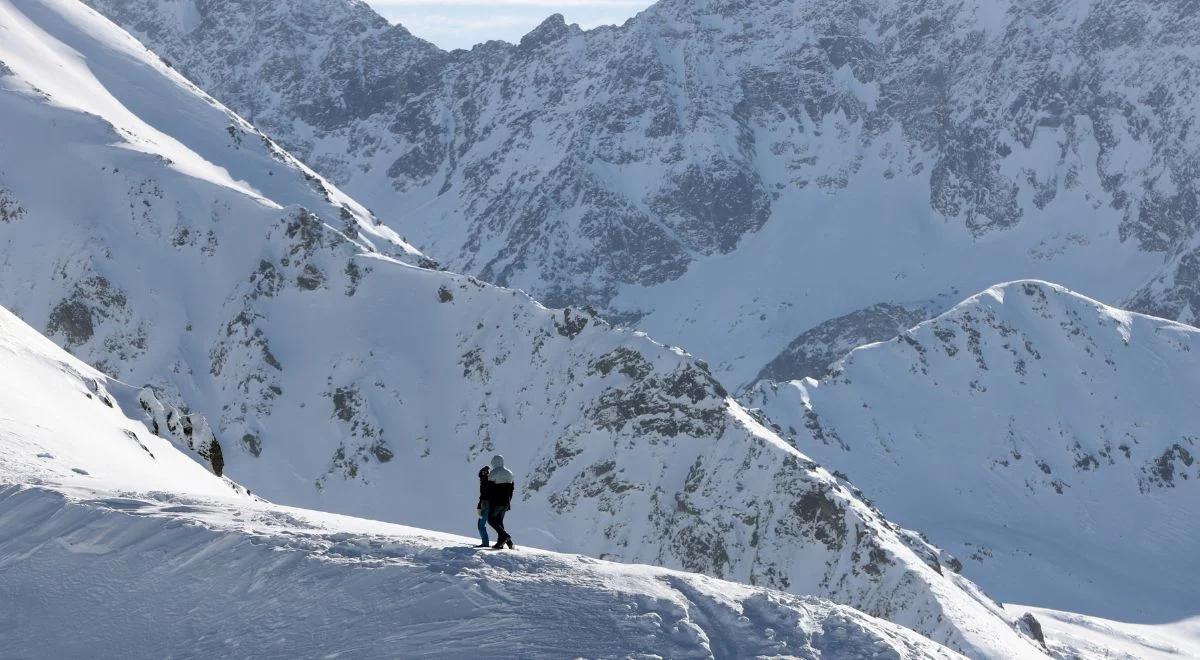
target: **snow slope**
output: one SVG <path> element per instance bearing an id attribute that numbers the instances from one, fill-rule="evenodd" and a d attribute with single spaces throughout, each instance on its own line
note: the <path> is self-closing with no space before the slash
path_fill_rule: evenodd
<path id="1" fill-rule="evenodd" d="M 833 603 L 664 570 L 530 550 L 493 554 L 468 548 L 469 539 L 370 521 L 272 505 L 215 476 L 123 413 L 112 391 L 129 389 L 69 356 L 6 311 L 0 310 L 0 603 L 0 632 L 6 657 L 405 657 L 718 657 L 848 657 L 944 658 L 961 657 L 910 631 Z"/>
<path id="2" fill-rule="evenodd" d="M 61 13 L 36 5 L 7 2 L 0 6 L 5 38 L 0 43 L 0 73 L 9 74 L 7 88 L 34 94 L 53 107 L 90 115 L 92 141 L 113 143 L 141 155 L 156 158 L 173 171 L 207 185 L 220 187 L 273 209 L 302 204 L 353 236 L 364 248 L 415 263 L 432 264 L 365 209 L 278 147 L 275 143 L 180 76 L 129 35 L 117 30 L 103 30 L 68 43 L 54 35 L 86 33 L 100 18 L 84 8 Z M 39 188 L 37 194 L 53 196 L 64 186 L 95 186 L 99 183 L 70 177 L 72 169 L 61 169 L 58 176 L 30 182 L 44 170 L 34 167 L 25 178 L 15 165 L 46 156 L 49 128 L 28 135 L 17 132 L 26 103 L 18 96 L 7 93 L 5 143 L 6 159 L 5 178 Z M 0 190 L 0 221 L 13 222 L 32 201 L 7 186 Z M 70 157 L 93 160 L 92 165 L 108 166 L 109 154 L 75 153 Z M 107 186 L 138 185 L 111 169 Z M 174 240 L 192 245 L 207 238 L 177 234 Z M 62 130 L 85 132 L 86 119 Z"/>
<path id="3" fill-rule="evenodd" d="M 707 357 L 721 381 L 739 389 L 771 362 L 774 378 L 820 377 L 824 364 L 775 360 L 790 344 L 834 320 L 855 345 L 888 338 L 907 326 L 899 315 L 870 314 L 883 305 L 944 311 L 965 295 L 1001 281 L 1034 277 L 1065 284 L 1099 299 L 1187 321 L 1198 313 L 1196 136 L 1200 15 L 1191 3 L 1105 0 L 662 0 L 625 24 L 584 32 L 555 15 L 515 45 L 492 42 L 467 51 L 443 52 L 388 23 L 360 1 L 89 0 L 360 199 L 385 210 L 418 245 L 456 270 L 525 290 L 553 305 L 592 303 L 604 313 Z M 194 8 L 196 20 L 178 21 L 180 5 Z"/>
<path id="4" fill-rule="evenodd" d="M 1 487 L 0 516 L 5 530 L 0 545 L 0 597 L 23 606 L 0 613 L 7 651 L 18 657 L 212 657 L 501 658 L 621 657 L 952 658 L 962 657 L 904 628 L 828 602 L 644 566 L 631 566 L 529 550 L 510 555 L 468 549 L 469 540 L 397 526 L 282 507 L 240 506 L 182 495 L 122 496 L 92 491 L 59 492 L 42 488 Z"/>
<path id="5" fill-rule="evenodd" d="M 886 515 L 926 534 L 965 563 L 965 570 L 1002 599 L 1141 623 L 1160 623 L 1198 614 L 1200 513 L 1194 505 L 1200 489 L 1200 415 L 1194 396 L 1200 385 L 1200 329 L 1109 307 L 1055 285 L 1030 280 L 995 286 L 890 341 L 861 347 L 844 358 L 826 380 L 763 384 L 749 400 L 776 421 L 802 451 L 861 485 Z"/>
<path id="6" fill-rule="evenodd" d="M 50 485 L 116 492 L 133 487 L 144 492 L 185 492 L 198 497 L 226 498 L 232 501 L 253 501 L 244 488 L 213 474 L 178 450 L 168 441 L 149 432 L 145 425 L 126 416 L 119 401 L 133 389 L 112 380 L 67 354 L 5 309 L 0 308 L 0 451 L 0 484 Z"/>
<path id="7" fill-rule="evenodd" d="M 1087 660 L 1176 660 L 1200 657 L 1200 616 L 1154 625 L 1134 624 L 1036 607 L 1008 606 L 1015 611 L 1029 612 L 1035 615 L 1041 626 L 1047 639 L 1049 648 L 1059 657 Z"/>
<path id="8" fill-rule="evenodd" d="M 0 83 L 0 181 L 8 210 L 0 227 L 0 301 L 73 353 L 128 384 L 150 387 L 154 397 L 138 396 L 162 431 L 224 473 L 273 501 L 447 531 L 473 531 L 477 468 L 494 451 L 505 453 L 520 482 L 511 524 L 519 543 L 631 562 L 651 563 L 835 600 L 899 623 L 980 657 L 1037 652 L 996 605 L 965 578 L 945 569 L 936 550 L 877 514 L 853 490 L 782 441 L 740 407 L 697 359 L 577 310 L 547 310 L 520 293 L 404 263 L 375 248 L 382 235 L 310 190 L 300 165 L 283 169 L 263 140 L 230 141 L 230 112 L 196 91 L 105 19 L 73 0 L 0 0 L 0 56 L 6 67 Z M 184 146 L 160 153 L 168 141 L 113 109 L 120 107 L 171 120 L 144 122 Z M 49 93 L 59 76 L 95 91 L 63 102 Z M 168 421 L 189 414 L 194 435 L 203 416 L 216 438 L 199 441 Z M 174 165 L 182 147 L 197 155 L 187 172 Z M 236 185 L 196 174 L 224 169 Z M 266 186 L 285 177 L 296 183 L 271 193 Z M 410 263 L 422 258 L 392 242 Z"/>

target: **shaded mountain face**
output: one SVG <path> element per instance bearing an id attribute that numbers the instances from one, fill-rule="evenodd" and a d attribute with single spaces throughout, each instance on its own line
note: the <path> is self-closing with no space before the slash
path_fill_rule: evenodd
<path id="1" fill-rule="evenodd" d="M 940 551 L 883 518 L 850 487 L 789 446 L 735 402 L 701 362 L 632 330 L 614 329 L 587 311 L 546 309 L 520 293 L 425 267 L 423 258 L 327 183 L 318 194 L 311 173 L 96 13 L 72 0 L 22 0 L 0 3 L 0 25 L 10 37 L 0 42 L 0 185 L 11 210 L 0 228 L 0 301 L 72 353 L 132 387 L 130 410 L 144 410 L 147 425 L 196 453 L 197 461 L 271 499 L 442 530 L 473 530 L 477 468 L 494 453 L 503 453 L 520 480 L 510 525 L 519 542 L 633 562 L 653 563 L 831 599 L 885 617 L 971 655 L 996 657 L 1038 653 L 992 601 L 951 567 Z"/>
<path id="2" fill-rule="evenodd" d="M 760 371 L 755 380 L 786 380 L 796 377 L 821 377 L 827 374 L 832 365 L 853 349 L 880 339 L 895 336 L 931 316 L 929 309 L 920 305 L 904 306 L 881 303 L 822 323 L 799 336 Z"/>
<path id="3" fill-rule="evenodd" d="M 1108 307 L 1055 285 L 1026 280 L 992 288 L 890 341 L 853 350 L 826 379 L 762 384 L 747 402 L 768 414 L 802 451 L 863 485 L 884 514 L 923 531 L 962 560 L 966 570 L 1006 602 L 1035 602 L 1127 620 L 1166 621 L 1194 615 L 1200 567 L 1194 550 L 1200 517 L 1192 503 L 1200 492 L 1200 409 L 1194 404 L 1200 370 L 1200 332 L 1193 327 Z"/>
<path id="4" fill-rule="evenodd" d="M 621 27 L 583 32 L 554 16 L 516 45 L 494 42 L 447 54 L 385 22 L 361 2 L 90 0 L 205 87 L 367 203 L 400 221 L 396 228 L 455 269 L 528 291 L 553 305 L 591 303 L 613 320 L 627 321 L 712 359 L 714 372 L 734 386 L 752 382 L 769 362 L 774 377 L 821 375 L 779 353 L 827 321 L 868 317 L 879 306 L 935 299 L 935 312 L 995 282 L 1034 276 L 1057 281 L 1100 298 L 1183 319 L 1195 317 L 1196 269 L 1167 263 L 1196 234 L 1196 115 L 1198 14 L 1189 2 L 756 0 L 747 2 L 663 0 Z M 892 337 L 893 329 L 866 320 L 851 333 L 871 342 Z M 1159 287 L 1132 297 L 1155 277 Z"/>
<path id="5" fill-rule="evenodd" d="M 671 571 L 523 549 L 518 560 L 471 551 L 467 538 L 265 503 L 231 482 L 213 475 L 135 419 L 141 412 L 132 387 L 114 381 L 71 356 L 0 307 L 0 595 L 6 604 L 5 653 L 23 657 L 109 657 L 175 655 L 182 649 L 201 655 L 309 656 L 353 648 L 357 657 L 393 657 L 400 647 L 407 654 L 448 656 L 494 648 L 523 657 L 612 656 L 634 653 L 703 658 L 718 653 L 807 657 L 887 652 L 897 658 L 955 658 L 962 657 L 909 630 L 828 602 Z"/>

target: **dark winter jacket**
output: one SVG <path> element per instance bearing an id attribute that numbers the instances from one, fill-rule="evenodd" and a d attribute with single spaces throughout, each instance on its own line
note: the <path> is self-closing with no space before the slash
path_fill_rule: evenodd
<path id="1" fill-rule="evenodd" d="M 488 503 L 494 508 L 500 506 L 511 508 L 511 502 L 514 492 L 514 483 L 497 483 L 489 481 L 487 484 L 487 494 L 485 498 Z"/>
<path id="2" fill-rule="evenodd" d="M 504 458 L 500 455 L 495 455 L 491 462 L 491 468 L 484 484 L 484 493 L 481 498 L 488 502 L 494 507 L 501 506 L 510 508 L 514 490 L 514 474 L 504 466 Z"/>
<path id="3" fill-rule="evenodd" d="M 488 478 L 490 470 L 488 466 L 484 466 L 478 473 L 479 481 L 479 499 L 476 507 L 482 509 L 484 502 L 488 500 L 487 494 Z"/>

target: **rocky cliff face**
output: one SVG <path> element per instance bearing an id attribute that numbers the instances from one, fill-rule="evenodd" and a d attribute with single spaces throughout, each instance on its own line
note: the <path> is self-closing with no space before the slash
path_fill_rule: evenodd
<path id="1" fill-rule="evenodd" d="M 380 211 L 408 210 L 396 226 L 429 253 L 486 280 L 523 288 L 554 305 L 590 303 L 614 320 L 629 321 L 706 356 L 729 383 L 747 383 L 789 344 L 828 320 L 849 318 L 880 305 L 940 299 L 945 310 L 964 292 L 1018 277 L 1041 276 L 1107 300 L 1188 318 L 1194 270 L 1174 267 L 1153 294 L 1134 296 L 1195 233 L 1197 143 L 1188 130 L 1196 118 L 1198 16 L 1189 3 L 869 0 L 661 1 L 623 26 L 583 32 L 553 16 L 518 44 L 488 43 L 468 51 L 442 52 L 381 19 L 362 3 L 247 0 L 92 0 L 92 4 L 138 35 L 192 78 Z M 893 331 L 867 322 L 854 333 L 867 340 L 886 339 Z"/>
<path id="2" fill-rule="evenodd" d="M 1194 401 L 1200 364 L 1200 332 L 1192 327 L 1109 307 L 1054 285 L 1032 280 L 993 287 L 890 341 L 857 349 L 836 365 L 827 379 L 762 384 L 747 404 L 761 408 L 802 451 L 864 486 L 884 513 L 927 534 L 962 560 L 966 570 L 1008 602 L 1044 602 L 1063 609 L 1095 612 L 1116 618 L 1169 620 L 1190 613 L 1200 571 L 1194 551 L 1197 514 L 1189 504 L 1200 489 L 1200 414 Z"/>
<path id="3" fill-rule="evenodd" d="M 682 568 L 834 599 L 879 614 L 976 656 L 1037 652 L 973 583 L 951 571 L 939 551 L 881 517 L 852 487 L 829 474 L 761 425 L 728 395 L 703 363 L 632 330 L 614 328 L 586 310 L 548 310 L 519 292 L 431 268 L 397 238 L 355 215 L 357 207 L 332 187 L 316 195 L 307 170 L 242 124 L 107 21 L 73 0 L 22 0 L 0 6 L 0 23 L 13 38 L 0 41 L 0 117 L 0 185 L 21 211 L 0 227 L 0 301 L 82 359 L 141 390 L 146 420 L 215 469 L 270 499 L 444 530 L 472 530 L 476 468 L 494 452 L 502 452 L 521 479 L 511 525 L 520 543 Z M 188 434 L 181 411 L 205 417 L 212 435 L 193 422 Z M 63 180 L 72 182 L 72 195 L 60 194 Z"/>

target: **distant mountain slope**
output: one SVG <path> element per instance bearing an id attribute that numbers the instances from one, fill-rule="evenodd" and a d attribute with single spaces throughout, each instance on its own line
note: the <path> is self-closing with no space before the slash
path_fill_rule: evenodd
<path id="1" fill-rule="evenodd" d="M 1200 515 L 1193 503 L 1200 494 L 1200 413 L 1195 394 L 1200 388 L 1200 329 L 1115 309 L 1045 282 L 1025 281 L 994 287 L 890 341 L 858 348 L 839 363 L 827 380 L 764 384 L 750 399 L 793 436 L 798 449 L 869 487 L 870 496 L 886 515 L 924 532 L 962 559 L 966 569 L 1005 601 L 1026 602 L 1129 621 L 1158 622 L 1196 614 L 1200 559 L 1196 553 Z"/>
<path id="2" fill-rule="evenodd" d="M 1197 269 L 1167 264 L 1196 237 L 1199 145 L 1191 128 L 1198 120 L 1200 14 L 1190 2 L 955 0 L 662 0 L 624 25 L 582 32 L 555 15 L 515 46 L 496 42 L 446 54 L 385 21 L 357 0 L 89 0 L 360 199 L 384 210 L 418 244 L 460 271 L 526 290 L 553 305 L 586 303 L 712 360 L 714 372 L 732 387 L 747 383 L 792 342 L 833 319 L 864 322 L 846 331 L 868 341 L 886 339 L 904 327 L 867 321 L 873 308 L 932 299 L 935 313 L 994 282 L 1035 277 L 1063 283 L 1093 296 L 1186 320 L 1196 317 Z M 774 360 L 775 377 L 819 376 L 823 363 Z M 1170 274 L 1150 296 L 1130 296 L 1167 269 Z"/>
<path id="3" fill-rule="evenodd" d="M 857 494 L 752 419 L 696 359 L 576 310 L 550 311 L 521 294 L 399 261 L 366 245 L 369 227 L 345 222 L 318 198 L 274 204 L 238 181 L 272 181 L 273 159 L 261 159 L 269 173 L 218 177 L 235 169 L 243 152 L 227 142 L 228 111 L 187 86 L 112 24 L 74 0 L 0 0 L 0 57 L 8 68 L 0 80 L 0 184 L 19 209 L 0 226 L 0 299 L 61 345 L 125 382 L 154 391 L 141 401 L 169 432 L 170 409 L 205 416 L 215 433 L 224 473 L 272 500 L 450 531 L 473 530 L 477 467 L 493 452 L 505 453 L 521 481 L 511 525 L 523 543 L 635 562 L 653 563 L 832 599 L 893 620 L 977 656 L 1038 652 L 973 584 L 943 567 L 938 551 L 880 517 Z M 212 442 L 196 447 L 181 425 L 172 435 L 217 469 Z M 152 106 L 176 122 L 140 123 L 120 113 Z M 54 96 L 58 79 L 76 81 Z"/>
<path id="4" fill-rule="evenodd" d="M 832 603 L 643 566 L 628 566 L 525 549 L 515 556 L 471 550 L 466 539 L 398 526 L 266 504 L 210 473 L 123 413 L 112 391 L 126 389 L 66 354 L 0 308 L 0 592 L 5 657 L 325 657 L 336 653 L 360 657 L 532 657 L 656 655 L 660 657 L 848 657 L 884 653 L 901 659 L 961 657 L 908 630 Z"/>

